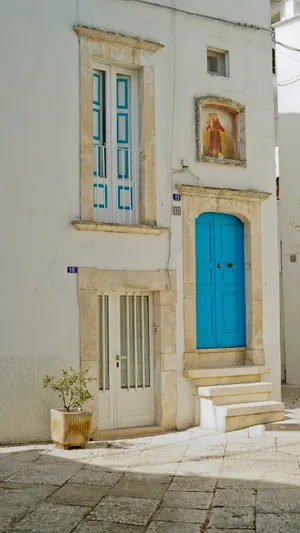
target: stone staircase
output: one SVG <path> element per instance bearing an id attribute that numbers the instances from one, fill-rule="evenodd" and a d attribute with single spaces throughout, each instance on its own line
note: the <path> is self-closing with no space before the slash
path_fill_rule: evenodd
<path id="1" fill-rule="evenodd" d="M 197 386 L 197 417 L 201 427 L 218 431 L 226 432 L 249 427 L 253 425 L 269 423 L 284 420 L 284 406 L 282 402 L 270 401 L 270 395 L 273 384 L 262 380 L 262 376 L 269 373 L 269 368 L 265 366 L 247 365 L 237 366 L 207 367 L 196 369 L 187 369 L 184 374 Z"/>

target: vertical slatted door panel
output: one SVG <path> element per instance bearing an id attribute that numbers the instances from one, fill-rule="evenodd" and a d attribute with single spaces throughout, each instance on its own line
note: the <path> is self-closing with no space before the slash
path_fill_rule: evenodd
<path id="1" fill-rule="evenodd" d="M 107 158 L 105 142 L 105 87 L 105 71 L 93 70 L 93 152 L 94 162 L 93 166 L 94 182 L 94 220 L 97 222 L 109 221 L 108 218 L 109 189 L 106 177 L 106 164 Z"/>
<path id="2" fill-rule="evenodd" d="M 110 429 L 114 427 L 113 390 L 113 376 L 111 376 L 110 354 L 111 350 L 111 301 L 108 295 L 99 295 L 98 302 L 99 346 L 99 429 Z"/>
<path id="3" fill-rule="evenodd" d="M 116 156 L 117 192 L 117 200 L 118 222 L 126 224 L 134 224 L 138 222 L 137 215 L 137 206 L 138 202 L 137 193 L 137 184 L 135 178 L 137 169 L 136 150 L 133 150 L 133 113 L 132 104 L 133 100 L 132 85 L 132 77 L 124 74 L 116 74 L 116 139 L 117 143 Z M 133 106 L 138 105 L 135 100 Z"/>
<path id="4" fill-rule="evenodd" d="M 143 294 L 127 294 L 120 296 L 120 320 L 121 372 L 120 389 L 118 397 L 118 426 L 123 427 L 143 425 L 148 425 L 154 423 L 154 395 L 153 372 L 153 361 L 151 348 L 150 327 L 151 320 L 150 309 L 150 296 Z"/>

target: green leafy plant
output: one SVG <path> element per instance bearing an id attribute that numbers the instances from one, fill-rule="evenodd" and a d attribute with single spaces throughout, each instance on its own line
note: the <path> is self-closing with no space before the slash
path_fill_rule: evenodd
<path id="1" fill-rule="evenodd" d="M 84 403 L 93 398 L 87 387 L 87 383 L 96 379 L 89 376 L 88 377 L 89 369 L 76 372 L 72 366 L 68 369 L 63 369 L 62 374 L 60 378 L 56 378 L 53 376 L 46 375 L 43 380 L 43 388 L 51 387 L 54 392 L 58 392 L 59 397 L 62 399 L 63 405 L 67 412 L 74 410 L 81 412 L 84 411 L 82 407 Z"/>

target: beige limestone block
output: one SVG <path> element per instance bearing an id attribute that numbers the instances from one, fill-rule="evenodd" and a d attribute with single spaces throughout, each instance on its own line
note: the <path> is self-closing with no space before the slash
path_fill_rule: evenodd
<path id="1" fill-rule="evenodd" d="M 246 428 L 250 426 L 261 424 L 266 424 L 274 422 L 283 420 L 284 416 L 284 411 L 280 411 L 278 412 L 272 412 L 252 414 L 238 416 L 228 417 L 226 420 L 226 431 L 233 431 L 239 429 Z"/>
<path id="2" fill-rule="evenodd" d="M 149 291 L 166 291 L 170 284 L 172 289 L 176 291 L 176 271 L 172 270 L 146 271 L 130 271 L 108 270 L 102 270 L 94 268 L 84 268 L 79 268 L 79 289 L 104 291 L 123 289 L 127 289 Z"/>
<path id="3" fill-rule="evenodd" d="M 176 305 L 177 303 L 177 290 L 165 290 L 167 291 L 162 291 L 155 293 L 157 295 L 154 300 L 154 305 L 166 306 L 167 305 Z"/>
<path id="4" fill-rule="evenodd" d="M 90 361 L 81 361 L 81 369 L 84 370 L 89 369 L 89 376 L 95 379 L 88 384 L 88 388 L 90 392 L 93 396 L 93 399 L 86 403 L 84 407 L 89 411 L 93 412 L 92 425 L 92 433 L 98 430 L 98 406 L 99 400 L 98 402 L 99 388 L 99 372 L 98 361 L 94 362 Z"/>
<path id="5" fill-rule="evenodd" d="M 81 72 L 81 218 L 84 220 L 93 221 L 93 149 L 91 141 L 93 134 L 92 96 L 92 59 L 89 53 L 88 45 L 85 41 L 81 41 L 80 45 L 81 49 L 81 59 L 82 63 Z"/>
<path id="6" fill-rule="evenodd" d="M 259 350 L 260 349 L 247 349 L 246 352 L 246 364 L 249 365 L 255 364 L 258 365 L 264 365 L 265 361 L 265 356 L 264 351 L 263 349 Z"/>
<path id="7" fill-rule="evenodd" d="M 167 429 L 174 429 L 176 426 L 177 400 L 177 372 L 175 371 L 162 372 L 162 396 L 161 400 L 162 404 L 162 418 L 161 422 L 163 427 Z"/>
<path id="8" fill-rule="evenodd" d="M 80 317 L 81 357 L 81 361 L 98 361 L 98 341 L 99 337 L 98 324 L 98 295 L 96 291 L 86 291 L 80 290 L 79 293 Z"/>
<path id="9" fill-rule="evenodd" d="M 190 298 L 184 300 L 184 340 L 185 352 L 194 352 L 196 348 L 196 319 L 195 300 Z"/>
<path id="10" fill-rule="evenodd" d="M 160 324 L 161 346 L 160 348 L 162 353 L 166 353 L 168 354 L 176 352 L 176 306 L 172 305 L 169 305 L 160 307 Z"/>
<path id="11" fill-rule="evenodd" d="M 162 352 L 161 357 L 163 364 L 163 371 L 177 371 L 178 369 L 178 358 L 176 353 L 174 354 L 163 354 Z"/>
<path id="12" fill-rule="evenodd" d="M 260 381 L 260 377 L 259 373 L 254 375 L 229 376 L 216 377 L 198 378 L 192 381 L 198 386 L 221 385 L 237 383 L 252 383 Z"/>

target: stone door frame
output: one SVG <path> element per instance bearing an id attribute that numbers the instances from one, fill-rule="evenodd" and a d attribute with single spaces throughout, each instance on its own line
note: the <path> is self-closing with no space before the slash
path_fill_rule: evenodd
<path id="1" fill-rule="evenodd" d="M 125 291 L 144 291 L 153 293 L 153 329 L 155 408 L 155 424 L 166 429 L 176 429 L 177 401 L 177 376 L 176 353 L 176 309 L 177 299 L 176 270 L 144 271 L 101 270 L 94 268 L 79 268 L 78 275 L 78 290 L 80 313 L 80 365 L 82 369 L 90 368 L 90 375 L 95 379 L 91 384 L 90 389 L 95 398 L 89 403 L 93 413 L 92 435 L 99 433 L 98 420 L 99 362 L 98 296 L 103 293 L 116 290 Z"/>
<path id="2" fill-rule="evenodd" d="M 196 284 L 195 261 L 195 220 L 201 213 L 208 212 L 224 213 L 236 216 L 244 223 L 245 232 L 246 306 L 246 364 L 264 365 L 265 360 L 263 342 L 263 322 L 262 318 L 263 308 L 262 273 L 261 230 L 261 203 L 269 197 L 269 193 L 247 190 L 224 189 L 184 185 L 177 185 L 177 190 L 183 197 L 183 236 L 184 258 L 184 340 L 185 366 L 189 368 L 199 368 L 199 360 L 196 345 Z"/>

